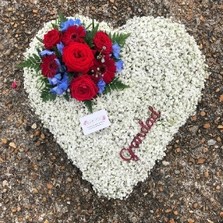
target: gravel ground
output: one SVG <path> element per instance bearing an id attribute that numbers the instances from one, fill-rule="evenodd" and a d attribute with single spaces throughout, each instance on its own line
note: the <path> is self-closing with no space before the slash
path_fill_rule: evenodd
<path id="1" fill-rule="evenodd" d="M 222 115 L 223 105 L 223 53 L 223 0 L 153 0 L 149 1 L 145 0 L 91 0 L 57 0 L 42 1 L 34 0 L 0 0 L 0 21 L 1 25 L 0 34 L 0 95 L 0 205 L 0 223 L 28 222 L 39 223 L 83 223 L 166 223 L 182 222 L 191 223 L 223 223 L 223 119 Z M 48 130 L 43 128 L 40 122 L 31 110 L 23 86 L 22 70 L 18 70 L 15 65 L 23 59 L 22 54 L 37 31 L 42 27 L 42 23 L 57 17 L 58 10 L 67 16 L 79 13 L 93 17 L 99 20 L 104 20 L 115 26 L 123 25 L 127 19 L 136 16 L 148 15 L 170 17 L 185 24 L 189 33 L 193 35 L 206 57 L 210 72 L 210 76 L 203 91 L 203 97 L 197 108 L 196 115 L 189 118 L 186 124 L 182 126 L 168 147 L 167 154 L 164 160 L 156 164 L 151 174 L 145 182 L 139 183 L 127 200 L 109 200 L 105 198 L 99 198 L 92 189 L 91 184 L 81 179 L 81 172 L 68 160 L 66 155 L 57 144 Z M 13 79 L 17 80 L 19 85 L 14 91 L 11 87 Z"/>

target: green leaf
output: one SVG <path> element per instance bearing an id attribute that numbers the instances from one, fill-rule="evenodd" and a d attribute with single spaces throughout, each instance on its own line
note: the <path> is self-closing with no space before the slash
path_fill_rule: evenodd
<path id="1" fill-rule="evenodd" d="M 126 40 L 130 35 L 131 34 L 121 33 L 116 33 L 112 34 L 110 33 L 109 35 L 112 40 L 113 43 L 115 43 L 115 42 L 121 46 L 122 48 L 124 45 Z"/>
<path id="2" fill-rule="evenodd" d="M 105 94 L 109 93 L 114 90 L 122 90 L 130 87 L 127 85 L 126 85 L 119 80 L 119 78 L 115 78 L 111 83 L 106 86 L 104 91 L 103 94 Z"/>
<path id="3" fill-rule="evenodd" d="M 59 13 L 58 23 L 59 25 L 64 22 L 68 20 L 67 19 L 62 13 Z"/>
<path id="4" fill-rule="evenodd" d="M 69 93 L 67 92 L 62 96 L 68 101 L 70 100 Z"/>
<path id="5" fill-rule="evenodd" d="M 18 68 L 32 68 L 36 70 L 34 71 L 38 72 L 40 69 L 41 58 L 36 54 L 33 54 L 30 56 L 25 60 L 16 66 L 18 66 Z"/>
<path id="6" fill-rule="evenodd" d="M 93 39 L 98 30 L 99 26 L 99 24 L 94 25 L 96 24 L 94 24 L 94 20 L 92 20 L 92 25 L 91 23 L 92 28 L 91 30 L 87 30 L 85 38 L 86 43 L 91 47 L 93 47 Z"/>
<path id="7" fill-rule="evenodd" d="M 43 43 L 43 40 L 37 36 L 36 35 L 36 38 L 39 42 Z"/>
<path id="8" fill-rule="evenodd" d="M 56 94 L 54 94 L 50 93 L 49 89 L 48 88 L 44 88 L 41 92 L 41 97 L 43 101 L 44 102 L 48 101 L 52 101 L 56 99 Z"/>
<path id="9" fill-rule="evenodd" d="M 92 103 L 93 105 L 92 100 L 86 100 L 88 101 L 83 101 L 83 102 L 87 108 L 90 113 L 92 113 L 93 112 Z"/>

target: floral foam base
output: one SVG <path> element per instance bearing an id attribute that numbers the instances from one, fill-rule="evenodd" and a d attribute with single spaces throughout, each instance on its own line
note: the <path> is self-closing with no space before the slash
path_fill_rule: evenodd
<path id="1" fill-rule="evenodd" d="M 193 37 L 188 34 L 183 25 L 173 22 L 169 19 L 148 17 L 134 17 L 123 26 L 115 30 L 104 22 L 100 23 L 100 29 L 109 32 L 121 32 L 130 33 L 122 52 L 122 56 L 125 66 L 120 77 L 121 81 L 130 86 L 128 89 L 99 97 L 94 102 L 94 111 L 106 109 L 111 125 L 107 128 L 86 136 L 82 132 L 79 119 L 89 113 L 86 107 L 80 102 L 73 100 L 67 101 L 62 97 L 58 97 L 54 102 L 43 102 L 37 84 L 37 78 L 34 70 L 24 68 L 24 85 L 29 97 L 32 107 L 41 120 L 45 127 L 49 129 L 70 160 L 82 171 L 82 177 L 91 183 L 98 195 L 110 198 L 126 198 L 132 191 L 134 186 L 140 181 L 144 181 L 154 166 L 156 161 L 162 159 L 165 155 L 166 147 L 180 127 L 186 122 L 187 118 L 195 112 L 207 74 L 204 59 Z M 121 158 L 120 153 L 124 148 L 128 148 L 134 140 L 142 127 L 138 120 L 145 122 L 150 114 L 148 107 L 155 109 L 161 113 L 159 117 L 139 144 L 137 149 L 133 148 L 134 154 L 138 158 L 127 161 Z M 40 44 L 38 40 L 34 38 L 25 54 L 26 57 L 34 53 Z M 52 28 L 52 21 L 45 24 L 43 28 L 36 34 L 41 39 L 45 33 Z M 86 17 L 76 15 L 75 17 L 81 19 L 87 26 L 92 20 Z"/>

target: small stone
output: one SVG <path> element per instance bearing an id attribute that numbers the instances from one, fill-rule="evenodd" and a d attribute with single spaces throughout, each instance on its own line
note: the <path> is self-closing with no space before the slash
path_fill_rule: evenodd
<path id="1" fill-rule="evenodd" d="M 220 95 L 219 100 L 221 102 L 223 102 L 223 95 Z"/>
<path id="2" fill-rule="evenodd" d="M 49 221 L 47 220 L 45 220 L 44 223 L 49 223 Z"/>
<path id="3" fill-rule="evenodd" d="M 3 188 L 4 187 L 8 186 L 8 181 L 6 180 L 5 179 L 2 183 Z"/>
<path id="4" fill-rule="evenodd" d="M 37 124 L 35 123 L 33 124 L 32 124 L 31 128 L 34 129 L 35 129 L 37 128 Z"/>
<path id="5" fill-rule="evenodd" d="M 1 140 L 2 144 L 7 144 L 8 142 L 9 141 L 5 138 L 2 138 Z"/>
<path id="6" fill-rule="evenodd" d="M 175 220 L 174 219 L 170 219 L 169 223 L 175 223 Z"/>
<path id="7" fill-rule="evenodd" d="M 196 121 L 197 120 L 197 116 L 195 115 L 191 117 L 192 122 L 193 121 Z"/>
<path id="8" fill-rule="evenodd" d="M 51 183 L 47 183 L 47 187 L 49 190 L 53 188 L 53 185 Z"/>
<path id="9" fill-rule="evenodd" d="M 208 145 L 211 146 L 212 146 L 216 144 L 216 141 L 214 139 L 210 139 L 209 141 L 208 139 Z"/>
<path id="10" fill-rule="evenodd" d="M 177 216 L 179 214 L 177 210 L 176 209 L 173 213 L 175 213 L 173 214 Z"/>
<path id="11" fill-rule="evenodd" d="M 33 188 L 32 191 L 35 195 L 36 194 L 38 193 L 38 189 L 37 188 Z"/>
<path id="12" fill-rule="evenodd" d="M 179 170 L 175 170 L 174 172 L 177 176 L 178 174 L 179 176 L 180 172 Z"/>
<path id="13" fill-rule="evenodd" d="M 218 184 L 216 187 L 216 190 L 220 190 L 221 188 Z"/>
<path id="14" fill-rule="evenodd" d="M 188 223 L 193 223 L 196 222 L 192 219 L 188 219 Z"/>
<path id="15" fill-rule="evenodd" d="M 17 209 L 18 208 L 15 207 L 11 208 L 11 212 L 14 213 L 18 212 L 17 211 Z"/>
<path id="16" fill-rule="evenodd" d="M 176 148 L 176 152 L 179 153 L 181 152 L 181 148 L 177 147 L 179 148 Z"/>
<path id="17" fill-rule="evenodd" d="M 41 139 L 45 139 L 45 136 L 42 132 L 40 136 Z"/>
<path id="18" fill-rule="evenodd" d="M 220 212 L 220 217 L 223 218 L 223 211 Z"/>
<path id="19" fill-rule="evenodd" d="M 206 115 L 207 114 L 203 111 L 201 111 L 200 114 L 202 117 Z"/>
<path id="20" fill-rule="evenodd" d="M 165 213 L 169 213 L 172 212 L 172 209 L 168 208 L 170 209 L 166 209 L 165 212 Z"/>
<path id="21" fill-rule="evenodd" d="M 69 176 L 67 179 L 67 182 L 72 182 L 72 180 Z"/>
<path id="22" fill-rule="evenodd" d="M 197 209 L 198 207 L 198 203 L 196 202 L 194 203 L 192 204 L 194 205 L 192 205 L 194 209 Z"/>
<path id="23" fill-rule="evenodd" d="M 109 0 L 110 2 L 110 3 L 114 4 L 115 0 Z"/>
<path id="24" fill-rule="evenodd" d="M 37 9 L 33 9 L 32 11 L 35 15 L 36 13 L 37 15 L 38 11 Z"/>
<path id="25" fill-rule="evenodd" d="M 171 165 L 170 164 L 170 162 L 164 160 L 163 162 L 162 160 L 162 164 L 165 166 Z"/>
<path id="26" fill-rule="evenodd" d="M 221 142 L 221 140 L 222 142 L 221 137 L 218 136 L 217 139 L 218 142 Z"/>
<path id="27" fill-rule="evenodd" d="M 199 128 L 199 126 L 194 126 L 188 129 L 190 130 L 189 131 L 193 133 L 191 134 L 196 134 Z"/>
<path id="28" fill-rule="evenodd" d="M 21 207 L 19 205 L 17 208 L 17 212 L 20 212 L 21 211 Z"/>
<path id="29" fill-rule="evenodd" d="M 14 142 L 10 142 L 9 145 L 11 147 L 15 149 L 16 149 L 16 144 Z"/>
<path id="30" fill-rule="evenodd" d="M 200 158 L 197 160 L 197 164 L 204 164 L 206 160 L 205 158 Z"/>
<path id="31" fill-rule="evenodd" d="M 209 171 L 207 169 L 204 173 L 204 175 L 207 179 L 209 176 Z"/>
<path id="32" fill-rule="evenodd" d="M 219 129 L 223 129 L 223 125 L 218 125 L 217 128 Z"/>
<path id="33" fill-rule="evenodd" d="M 202 126 L 206 129 L 210 128 L 210 123 L 206 123 Z"/>

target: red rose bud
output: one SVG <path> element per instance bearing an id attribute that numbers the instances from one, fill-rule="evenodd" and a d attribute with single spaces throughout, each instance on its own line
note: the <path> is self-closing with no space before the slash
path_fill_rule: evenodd
<path id="1" fill-rule="evenodd" d="M 100 31 L 96 33 L 93 39 L 93 42 L 97 50 L 103 54 L 110 54 L 112 51 L 112 42 L 110 38 L 105 32 L 101 31 Z"/>
<path id="2" fill-rule="evenodd" d="M 42 73 L 45 77 L 50 78 L 54 77 L 54 75 L 58 72 L 59 66 L 57 62 L 56 63 L 56 59 L 57 59 L 55 55 L 50 55 L 48 56 L 44 56 L 46 57 L 42 58 L 42 62 L 40 66 L 41 68 Z"/>
<path id="3" fill-rule="evenodd" d="M 51 30 L 46 34 L 44 35 L 43 42 L 46 49 L 51 49 L 56 46 L 56 43 L 57 45 L 60 41 L 60 32 L 58 30 L 54 29 L 52 30 Z"/>
<path id="4" fill-rule="evenodd" d="M 70 44 L 69 45 L 64 47 L 62 57 L 63 61 L 67 67 L 69 72 L 74 72 L 87 73 L 92 66 L 93 64 L 94 56 L 91 49 L 90 48 L 87 44 L 75 42 Z"/>
<path id="5" fill-rule="evenodd" d="M 70 93 L 72 98 L 74 98 L 79 101 L 91 100 L 92 99 L 96 96 L 98 92 L 98 88 L 92 79 L 90 75 L 84 74 L 86 75 L 83 75 L 73 79 L 70 84 Z"/>
<path id="6" fill-rule="evenodd" d="M 18 87 L 16 80 L 13 80 L 12 84 L 11 85 L 12 88 L 15 89 Z"/>
<path id="7" fill-rule="evenodd" d="M 63 41 L 64 45 L 67 45 L 73 42 L 82 42 L 83 44 L 84 40 L 85 36 L 86 36 L 86 32 L 84 28 L 82 27 L 84 26 L 79 26 L 73 25 L 75 26 L 71 26 L 63 33 L 62 38 L 62 43 Z"/>

